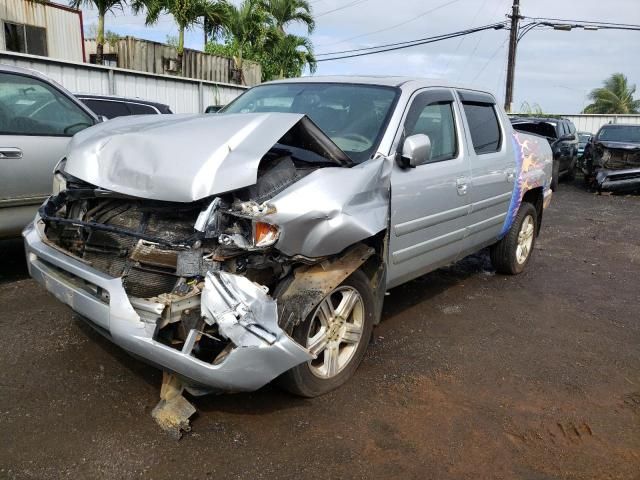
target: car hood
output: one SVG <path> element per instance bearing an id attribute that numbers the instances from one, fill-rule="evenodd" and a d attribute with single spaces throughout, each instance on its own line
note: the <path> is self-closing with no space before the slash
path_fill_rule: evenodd
<path id="1" fill-rule="evenodd" d="M 92 184 L 115 192 L 143 198 L 179 202 L 189 202 L 256 184 L 258 167 L 263 156 L 286 134 L 298 124 L 297 135 L 304 136 L 303 144 L 336 165 L 350 165 L 351 161 L 312 121 L 302 114 L 282 113 L 258 113 L 253 114 L 189 115 L 154 115 L 117 118 L 92 127 L 75 135 L 69 146 L 65 170 L 68 174 Z"/>
<path id="2" fill-rule="evenodd" d="M 640 143 L 630 142 L 626 142 L 604 141 L 597 141 L 596 144 L 605 148 L 609 149 L 630 150 L 640 150 Z"/>

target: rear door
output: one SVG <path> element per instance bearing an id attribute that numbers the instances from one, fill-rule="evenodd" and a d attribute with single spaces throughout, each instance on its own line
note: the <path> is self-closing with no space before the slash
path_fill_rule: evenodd
<path id="1" fill-rule="evenodd" d="M 515 161 L 512 138 L 506 136 L 510 130 L 506 128 L 508 120 L 498 108 L 493 97 L 485 93 L 459 90 L 458 94 L 463 106 L 468 141 L 471 145 L 469 154 L 470 172 L 470 211 L 468 221 L 464 253 L 471 253 L 495 241 L 501 232 L 510 204 L 515 178 Z"/>
<path id="2" fill-rule="evenodd" d="M 32 219 L 39 204 L 51 193 L 53 168 L 63 155 L 71 136 L 75 133 L 94 124 L 94 119 L 73 101 L 54 86 L 37 78 L 16 73 L 0 72 L 0 235 L 5 236 L 17 234 Z"/>
<path id="3" fill-rule="evenodd" d="M 431 141 L 432 151 L 430 162 L 414 168 L 402 168 L 396 163 L 391 175 L 391 215 L 390 256 L 388 265 L 388 286 L 397 285 L 455 260 L 462 249 L 469 203 L 469 167 L 464 132 L 461 126 L 461 114 L 453 92 L 449 89 L 433 88 L 417 92 L 410 103 L 403 122 L 403 133 L 398 148 L 401 153 L 404 138 L 419 133 L 428 135 Z"/>

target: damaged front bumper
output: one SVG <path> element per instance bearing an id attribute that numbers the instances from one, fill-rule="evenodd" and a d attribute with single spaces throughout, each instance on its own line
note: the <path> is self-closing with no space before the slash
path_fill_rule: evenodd
<path id="1" fill-rule="evenodd" d="M 89 321 L 99 331 L 122 348 L 146 361 L 178 375 L 189 385 L 200 391 L 254 391 L 289 369 L 312 358 L 308 351 L 290 338 L 278 325 L 276 303 L 260 286 L 242 277 L 223 272 L 208 273 L 201 297 L 202 312 L 206 321 L 218 324 L 219 331 L 231 341 L 228 352 L 213 363 L 207 363 L 193 356 L 192 351 L 198 333 L 195 329 L 190 331 L 187 340 L 179 351 L 154 339 L 157 328 L 157 319 L 166 305 L 148 300 L 127 297 L 120 278 L 111 277 L 82 261 L 64 253 L 47 241 L 44 235 L 42 222 L 37 219 L 23 231 L 29 274 L 60 300 Z"/>
<path id="2" fill-rule="evenodd" d="M 619 170 L 607 169 L 602 168 L 596 171 L 595 178 L 595 182 L 598 189 L 599 190 L 615 192 L 621 192 L 634 191 L 640 189 L 640 168 Z"/>

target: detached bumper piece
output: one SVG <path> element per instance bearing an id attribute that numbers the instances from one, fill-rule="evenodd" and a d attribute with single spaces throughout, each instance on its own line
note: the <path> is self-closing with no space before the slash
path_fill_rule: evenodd
<path id="1" fill-rule="evenodd" d="M 92 267 L 88 263 L 63 252 L 44 237 L 42 222 L 36 221 L 23 231 L 30 275 L 61 301 L 85 318 L 100 332 L 124 349 L 146 361 L 178 375 L 192 393 L 252 391 L 261 387 L 285 371 L 312 358 L 308 351 L 295 342 L 278 326 L 276 303 L 262 287 L 242 277 L 222 272 L 209 273 L 200 297 L 191 299 L 191 304 L 201 303 L 202 314 L 208 324 L 217 324 L 219 333 L 229 341 L 226 349 L 211 363 L 196 358 L 192 350 L 202 334 L 195 329 L 191 330 L 180 350 L 157 340 L 158 319 L 167 305 L 147 299 L 128 297 L 120 278 L 114 278 Z"/>
<path id="2" fill-rule="evenodd" d="M 640 189 L 640 168 L 635 169 L 617 170 L 601 169 L 596 172 L 595 181 L 598 190 L 621 193 L 628 192 L 632 192 Z"/>

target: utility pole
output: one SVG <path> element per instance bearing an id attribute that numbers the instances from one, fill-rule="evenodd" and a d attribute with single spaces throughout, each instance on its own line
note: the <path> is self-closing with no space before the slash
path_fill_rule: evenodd
<path id="1" fill-rule="evenodd" d="M 504 107 L 507 112 L 511 112 L 511 107 L 513 100 L 513 93 L 517 46 L 520 15 L 520 0 L 513 0 L 512 13 L 510 16 L 511 20 L 508 61 L 506 81 L 505 100 Z"/>

